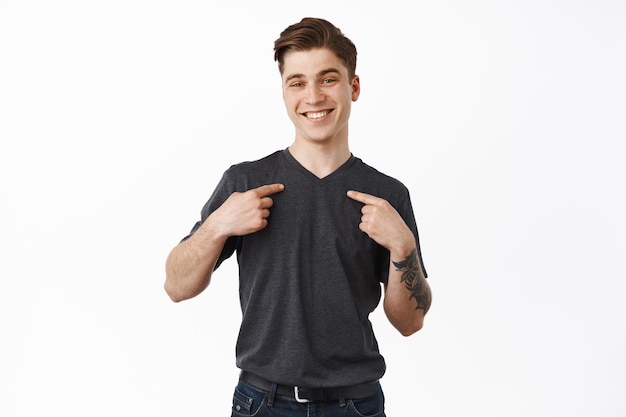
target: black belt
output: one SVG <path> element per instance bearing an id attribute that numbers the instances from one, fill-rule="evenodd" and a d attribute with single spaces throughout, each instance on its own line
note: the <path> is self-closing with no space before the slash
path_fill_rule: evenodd
<path id="1" fill-rule="evenodd" d="M 276 394 L 291 398 L 303 403 L 315 401 L 332 401 L 344 399 L 356 399 L 368 397 L 376 393 L 375 383 L 367 383 L 350 386 L 335 388 L 309 388 L 277 384 Z M 271 392 L 273 383 L 258 376 L 242 370 L 240 376 L 240 380 L 269 393 Z"/>

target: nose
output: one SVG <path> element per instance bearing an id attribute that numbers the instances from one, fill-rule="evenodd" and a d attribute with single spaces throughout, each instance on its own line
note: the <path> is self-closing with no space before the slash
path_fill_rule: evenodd
<path id="1" fill-rule="evenodd" d="M 319 85 L 315 83 L 312 83 L 307 86 L 306 95 L 306 104 L 316 104 L 324 100 L 324 96 Z"/>

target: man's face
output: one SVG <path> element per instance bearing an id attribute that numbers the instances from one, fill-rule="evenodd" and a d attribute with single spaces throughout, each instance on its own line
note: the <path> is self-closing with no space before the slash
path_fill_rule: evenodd
<path id="1" fill-rule="evenodd" d="M 296 129 L 296 140 L 301 140 L 317 142 L 325 142 L 347 140 L 348 136 L 348 123 L 351 107 L 351 102 L 357 100 L 360 92 L 360 84 L 358 76 L 350 80 L 347 69 L 340 59 L 330 50 L 324 48 L 305 51 L 292 51 L 285 55 L 282 78 L 283 98 L 288 114 Z"/>

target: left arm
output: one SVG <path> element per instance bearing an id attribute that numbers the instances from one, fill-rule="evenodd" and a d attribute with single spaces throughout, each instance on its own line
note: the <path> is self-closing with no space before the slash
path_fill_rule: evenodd
<path id="1" fill-rule="evenodd" d="M 413 234 L 402 218 L 389 202 L 381 198 L 367 194 L 349 190 L 348 197 L 363 203 L 361 222 L 359 228 L 371 238 L 390 252 L 390 260 L 388 281 L 385 287 L 384 310 L 390 322 L 403 336 L 408 336 L 422 329 L 424 318 L 430 307 L 432 298 L 430 287 L 425 278 L 418 254 L 416 241 Z"/>
<path id="2" fill-rule="evenodd" d="M 392 252 L 391 258 L 388 282 L 385 288 L 384 310 L 391 323 L 406 337 L 422 329 L 424 318 L 430 307 L 432 298 L 430 287 L 423 273 L 416 247 L 413 248 L 405 259 L 400 256 L 395 258 Z M 404 259 L 398 262 L 394 259 Z"/>

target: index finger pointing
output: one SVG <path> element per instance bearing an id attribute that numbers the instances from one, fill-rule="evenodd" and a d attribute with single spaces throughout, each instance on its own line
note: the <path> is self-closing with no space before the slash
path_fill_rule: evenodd
<path id="1" fill-rule="evenodd" d="M 347 191 L 347 196 L 352 199 L 356 201 L 360 202 L 364 204 L 375 204 L 381 200 L 381 198 L 365 193 L 352 190 Z"/>
<path id="2" fill-rule="evenodd" d="M 279 183 L 274 183 L 276 184 L 269 184 L 258 187 L 254 190 L 258 193 L 259 197 L 265 197 L 280 192 L 284 190 L 284 185 Z"/>

